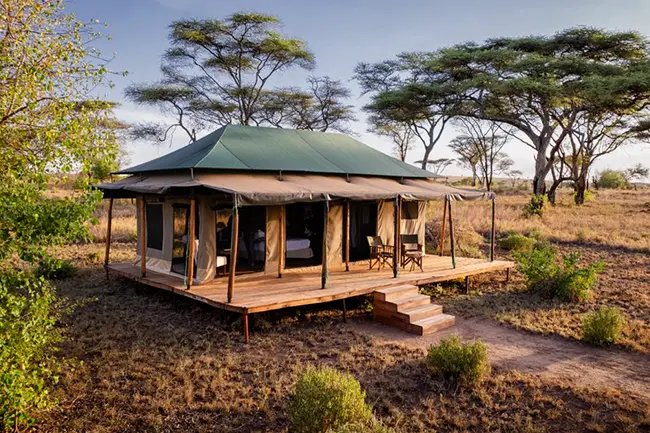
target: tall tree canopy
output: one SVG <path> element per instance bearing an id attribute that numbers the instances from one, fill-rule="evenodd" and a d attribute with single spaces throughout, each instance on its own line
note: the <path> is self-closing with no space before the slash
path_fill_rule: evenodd
<path id="1" fill-rule="evenodd" d="M 191 141 L 196 140 L 199 131 L 208 127 L 230 123 L 283 126 L 324 131 L 330 129 L 346 130 L 347 123 L 354 118 L 351 107 L 343 103 L 350 93 L 340 82 L 326 77 L 309 79 L 309 89 L 289 88 L 275 89 L 270 87 L 274 76 L 291 68 L 310 70 L 315 66 L 314 58 L 304 41 L 284 36 L 279 30 L 281 23 L 276 16 L 256 13 L 236 13 L 224 19 L 184 19 L 171 23 L 169 38 L 171 47 L 164 53 L 161 67 L 162 79 L 151 84 L 134 84 L 126 89 L 126 97 L 136 103 L 155 107 L 175 121 L 167 123 L 148 123 L 137 125 L 132 132 L 136 138 L 155 138 L 164 142 L 177 130 L 183 131 Z"/>
<path id="2" fill-rule="evenodd" d="M 467 43 L 444 49 L 432 56 L 429 63 L 430 73 L 435 74 L 452 86 L 459 103 L 456 107 L 458 115 L 480 118 L 513 126 L 522 136 L 521 140 L 535 151 L 535 172 L 532 189 L 535 194 L 544 194 L 546 190 L 545 178 L 557 160 L 561 147 L 574 130 L 577 121 L 584 112 L 637 113 L 647 110 L 650 93 L 650 72 L 647 40 L 636 32 L 613 32 L 589 28 L 572 28 L 550 36 L 537 36 L 491 39 L 481 44 Z"/>
<path id="3" fill-rule="evenodd" d="M 422 146 L 423 150 L 421 161 L 422 168 L 426 168 L 432 151 L 439 141 L 450 118 L 451 107 L 454 103 L 449 98 L 449 89 L 428 66 L 435 57 L 435 53 L 402 53 L 394 60 L 389 60 L 373 64 L 361 63 L 355 68 L 355 78 L 359 83 L 364 94 L 371 95 L 371 102 L 363 108 L 370 114 L 371 125 L 404 125 L 409 128 L 412 134 Z M 382 130 L 370 127 L 378 132 Z"/>
<path id="4" fill-rule="evenodd" d="M 66 239 L 84 235 L 84 224 L 98 199 L 97 193 L 85 189 L 82 196 L 65 199 L 52 199 L 42 193 L 52 175 L 60 176 L 73 171 L 88 171 L 93 163 L 116 158 L 117 147 L 113 129 L 101 127 L 112 122 L 111 104 L 91 97 L 90 92 L 106 82 L 107 70 L 99 52 L 91 48 L 94 41 L 101 36 L 93 27 L 78 21 L 74 16 L 63 12 L 63 0 L 1 0 L 0 5 L 0 144 L 0 261 L 18 254 L 24 259 L 31 260 L 44 254 L 44 246 Z"/>

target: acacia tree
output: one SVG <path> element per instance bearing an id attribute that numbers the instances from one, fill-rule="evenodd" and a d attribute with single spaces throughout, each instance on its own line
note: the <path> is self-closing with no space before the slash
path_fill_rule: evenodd
<path id="1" fill-rule="evenodd" d="M 429 64 L 431 71 L 437 73 L 455 88 L 455 94 L 462 103 L 457 106 L 459 115 L 484 119 L 512 126 L 521 134 L 513 135 L 535 151 L 535 174 L 533 180 L 533 194 L 546 194 L 546 177 L 556 162 L 561 148 L 580 114 L 589 109 L 591 99 L 598 101 L 597 105 L 608 110 L 621 107 L 625 101 L 631 105 L 645 90 L 650 76 L 639 72 L 638 63 L 647 63 L 648 53 L 646 40 L 636 32 L 609 32 L 601 29 L 575 28 L 563 31 L 551 36 L 538 36 L 491 39 L 481 44 L 468 43 L 441 50 Z M 618 88 L 614 93 L 627 95 L 610 105 L 615 100 L 602 94 Z M 599 82 L 604 93 L 598 94 L 592 84 Z M 617 81 L 628 85 L 614 86 Z"/>
<path id="2" fill-rule="evenodd" d="M 367 131 L 390 139 L 393 145 L 394 154 L 403 162 L 405 162 L 407 157 L 408 152 L 412 149 L 413 145 L 414 134 L 413 131 L 407 123 L 394 121 L 375 115 L 370 115 L 368 121 L 370 125 Z"/>
<path id="3" fill-rule="evenodd" d="M 454 163 L 454 159 L 448 158 L 438 158 L 440 159 L 426 160 L 422 160 L 416 161 L 417 164 L 421 164 L 422 166 L 430 171 L 437 176 L 441 176 L 446 169 L 448 167 Z"/>
<path id="4" fill-rule="evenodd" d="M 296 87 L 275 89 L 264 93 L 260 99 L 260 107 L 251 120 L 258 125 L 267 124 L 278 127 L 287 127 L 325 132 L 329 130 L 334 130 L 346 133 L 350 131 L 349 122 L 356 120 L 352 106 L 345 104 L 344 100 L 350 97 L 350 90 L 344 86 L 340 81 L 325 77 L 308 77 L 309 88 L 305 91 Z"/>
<path id="5" fill-rule="evenodd" d="M 397 59 L 385 61 L 373 64 L 361 63 L 355 68 L 355 78 L 359 83 L 363 93 L 371 95 L 371 102 L 364 107 L 365 112 L 370 113 L 373 124 L 400 124 L 408 126 L 414 138 L 419 141 L 423 149 L 423 156 L 420 162 L 422 169 L 426 168 L 432 151 L 439 141 L 450 118 L 450 106 L 447 87 L 439 82 L 427 67 L 432 58 L 431 53 L 404 53 L 397 56 Z"/>
<path id="6" fill-rule="evenodd" d="M 481 159 L 481 155 L 479 147 L 474 139 L 468 136 L 458 136 L 451 140 L 448 146 L 458 156 L 457 160 L 460 166 L 471 170 L 472 174 L 472 186 L 477 186 L 478 174 L 478 166 Z"/>
<path id="7" fill-rule="evenodd" d="M 276 16 L 254 13 L 236 13 L 224 19 L 181 20 L 171 23 L 169 36 L 171 47 L 164 53 L 161 69 L 162 79 L 152 84 L 135 84 L 127 88 L 125 96 L 135 103 L 155 107 L 174 121 L 166 123 L 146 123 L 134 126 L 132 134 L 136 138 L 153 138 L 165 142 L 177 129 L 186 134 L 190 141 L 195 141 L 199 131 L 211 125 L 222 125 L 230 123 L 284 126 L 324 131 L 329 129 L 346 130 L 348 122 L 354 119 L 351 107 L 342 102 L 349 96 L 349 91 L 338 81 L 325 77 L 309 79 L 307 91 L 296 88 L 272 89 L 270 83 L 275 75 L 291 68 L 313 69 L 315 59 L 303 41 L 285 36 L 279 31 L 280 21 Z"/>

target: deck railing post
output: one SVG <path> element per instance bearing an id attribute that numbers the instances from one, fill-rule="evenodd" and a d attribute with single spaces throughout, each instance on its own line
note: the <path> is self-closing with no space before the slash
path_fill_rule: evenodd
<path id="1" fill-rule="evenodd" d="M 107 221 L 106 240 L 105 251 L 104 266 L 106 274 L 106 279 L 109 280 L 109 273 L 108 269 L 110 250 L 111 237 L 112 219 L 112 214 L 114 199 L 110 197 L 109 202 L 107 216 Z"/>
<path id="2" fill-rule="evenodd" d="M 450 242 L 452 262 L 452 265 L 455 270 L 456 267 L 455 247 L 454 234 L 453 226 L 452 207 L 452 201 L 448 199 L 448 210 L 449 222 Z"/>
<path id="3" fill-rule="evenodd" d="M 393 267 L 393 274 L 394 278 L 397 278 L 399 274 L 400 248 L 399 242 L 401 215 L 401 199 L 399 196 L 395 199 L 394 212 L 394 236 Z"/>
<path id="4" fill-rule="evenodd" d="M 141 215 L 141 225 L 140 237 L 141 245 L 140 243 L 141 252 L 141 278 L 146 276 L 146 248 L 147 243 L 146 210 L 146 205 L 144 196 L 142 196 L 140 201 Z"/>
<path id="5" fill-rule="evenodd" d="M 350 212 L 351 202 L 349 198 L 346 202 L 346 221 L 345 244 L 345 270 L 349 272 L 350 252 L 350 230 L 351 232 L 350 223 Z"/>
<path id="6" fill-rule="evenodd" d="M 236 196 L 232 198 L 234 199 L 231 233 L 230 270 L 229 274 L 227 299 L 228 303 L 232 302 L 234 291 L 237 256 L 238 249 L 239 227 L 239 216 L 237 198 Z"/>
<path id="7" fill-rule="evenodd" d="M 491 240 L 490 249 L 490 261 L 494 261 L 495 257 L 495 239 L 496 235 L 495 220 L 495 208 L 496 204 L 495 202 L 495 198 L 492 198 L 491 211 L 491 231 L 490 242 Z"/>
<path id="8" fill-rule="evenodd" d="M 327 246 L 328 228 L 329 206 L 329 200 L 326 199 L 324 209 L 324 223 L 323 234 L 322 257 L 322 266 L 321 285 L 322 289 L 326 288 L 328 277 L 328 260 L 327 253 L 328 255 Z"/>
<path id="9" fill-rule="evenodd" d="M 187 239 L 188 245 L 188 256 L 186 274 L 187 274 L 186 289 L 189 290 L 191 288 L 194 276 L 194 272 L 195 240 L 195 229 L 196 207 L 196 201 L 193 197 L 190 202 L 190 212 L 188 228 L 188 235 Z"/>
<path id="10" fill-rule="evenodd" d="M 439 246 L 439 256 L 443 256 L 444 252 L 445 236 L 445 232 L 446 216 L 448 204 L 448 200 L 446 196 L 445 196 L 444 200 L 443 213 L 442 220 L 440 237 Z"/>

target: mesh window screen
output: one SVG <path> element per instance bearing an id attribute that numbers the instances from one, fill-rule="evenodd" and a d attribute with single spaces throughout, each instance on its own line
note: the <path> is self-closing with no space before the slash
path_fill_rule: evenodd
<path id="1" fill-rule="evenodd" d="M 401 219 L 410 220 L 418 220 L 418 202 L 406 202 L 406 201 L 402 203 Z"/>
<path id="2" fill-rule="evenodd" d="M 146 206 L 146 234 L 147 248 L 162 250 L 163 246 L 163 207 L 161 203 L 148 203 Z"/>

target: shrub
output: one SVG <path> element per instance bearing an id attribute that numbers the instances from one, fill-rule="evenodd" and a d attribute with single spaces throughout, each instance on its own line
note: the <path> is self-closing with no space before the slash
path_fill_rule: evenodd
<path id="1" fill-rule="evenodd" d="M 336 429 L 332 429 L 327 432 L 330 433 L 395 433 L 395 430 L 384 425 L 378 421 L 374 420 L 369 424 L 353 423 L 346 424 Z"/>
<path id="2" fill-rule="evenodd" d="M 33 422 L 33 411 L 52 408 L 55 404 L 48 391 L 49 386 L 57 381 L 57 375 L 60 370 L 62 361 L 54 355 L 57 343 L 62 342 L 62 331 L 55 325 L 63 313 L 57 301 L 53 287 L 44 279 L 17 272 L 11 275 L 0 275 L 0 424 L 6 431 Z"/>
<path id="3" fill-rule="evenodd" d="M 617 308 L 607 307 L 601 307 L 601 308 L 586 315 L 583 321 L 583 340 L 591 344 L 601 345 L 615 342 L 620 336 L 621 329 L 624 323 L 624 320 L 621 313 Z"/>
<path id="4" fill-rule="evenodd" d="M 585 190 L 584 193 L 584 203 L 591 202 L 594 200 L 594 196 L 593 192 L 589 190 Z M 573 197 L 573 201 L 574 203 L 577 195 L 577 194 L 575 191 L 572 196 Z"/>
<path id="5" fill-rule="evenodd" d="M 578 267 L 579 254 L 575 253 L 564 256 L 560 266 L 558 262 L 556 250 L 549 243 L 537 242 L 530 251 L 520 251 L 513 254 L 517 262 L 517 268 L 524 276 L 527 287 L 531 290 L 539 292 L 548 298 L 555 298 L 565 301 L 584 301 L 589 297 L 591 290 L 597 282 L 598 274 L 604 270 L 604 264 L 599 261 L 584 267 Z"/>
<path id="6" fill-rule="evenodd" d="M 528 237 L 524 235 L 516 233 L 512 233 L 500 240 L 499 244 L 501 248 L 506 250 L 513 251 L 521 251 L 530 250 L 533 246 L 535 244 L 536 240 Z"/>
<path id="7" fill-rule="evenodd" d="M 76 269 L 71 261 L 58 259 L 47 256 L 41 260 L 38 265 L 35 272 L 37 276 L 52 280 L 69 278 L 76 274 Z"/>
<path id="8" fill-rule="evenodd" d="M 350 374 L 340 372 L 332 368 L 325 367 L 316 369 L 309 368 L 298 380 L 290 405 L 291 432 L 315 433 L 338 429 L 347 424 L 356 423 L 363 425 L 369 425 L 373 421 L 371 408 L 365 403 L 365 393 L 361 389 L 359 382 Z"/>
<path id="9" fill-rule="evenodd" d="M 601 172 L 595 180 L 594 185 L 596 188 L 607 189 L 618 189 L 625 188 L 629 186 L 628 182 L 624 173 L 621 171 L 606 169 Z"/>
<path id="10" fill-rule="evenodd" d="M 541 217 L 543 214 L 546 207 L 547 199 L 545 195 L 533 195 L 530 202 L 524 207 L 523 212 L 523 217 L 528 218 L 532 216 L 536 215 Z"/>
<path id="11" fill-rule="evenodd" d="M 429 369 L 432 374 L 456 381 L 463 385 L 471 385 L 479 383 L 489 371 L 489 366 L 487 358 L 487 348 L 482 342 L 477 340 L 472 342 L 463 343 L 458 336 L 452 336 L 446 339 L 442 339 L 438 345 L 433 345 L 429 347 L 426 363 Z"/>

